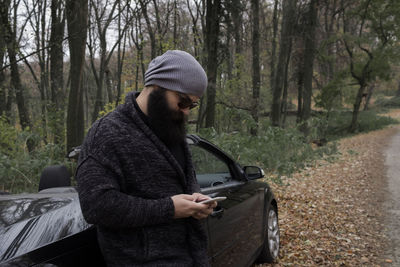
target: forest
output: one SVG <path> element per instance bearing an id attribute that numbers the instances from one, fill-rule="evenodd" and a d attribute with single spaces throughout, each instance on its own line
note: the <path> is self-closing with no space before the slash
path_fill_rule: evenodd
<path id="1" fill-rule="evenodd" d="M 41 169 L 46 165 L 62 163 L 73 169 L 74 163 L 64 158 L 68 150 L 81 144 L 87 131 L 92 123 L 124 101 L 124 95 L 131 91 L 140 91 L 143 87 L 144 74 L 151 59 L 171 49 L 180 49 L 190 53 L 203 65 L 208 77 L 207 91 L 190 118 L 188 131 L 204 136 L 221 146 L 236 159 L 263 166 L 269 173 L 277 174 L 288 173 L 305 165 L 308 161 L 336 153 L 333 141 L 341 136 L 375 129 L 396 121 L 379 115 L 376 107 L 400 106 L 399 48 L 400 26 L 400 2 L 396 0 L 229 0 L 0 0 L 0 191 L 28 191 L 37 188 Z"/>

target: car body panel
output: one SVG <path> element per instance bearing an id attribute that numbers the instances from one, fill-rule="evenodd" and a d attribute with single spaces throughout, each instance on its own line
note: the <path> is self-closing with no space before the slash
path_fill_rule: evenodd
<path id="1" fill-rule="evenodd" d="M 269 188 L 267 184 L 253 180 L 248 180 L 240 165 L 218 148 L 204 139 L 196 137 L 191 139 L 195 145 L 206 150 L 215 156 L 214 161 L 220 160 L 224 162 L 229 170 L 229 175 L 225 173 L 209 174 L 197 174 L 199 180 L 204 179 L 202 183 L 211 185 L 202 188 L 202 193 L 212 196 L 224 196 L 228 198 L 224 201 L 219 202 L 217 207 L 212 215 L 208 217 L 207 222 L 209 237 L 210 250 L 213 266 L 246 266 L 253 262 L 257 256 L 259 250 L 263 245 L 265 235 L 263 226 L 265 222 L 266 199 L 273 198 L 272 192 Z M 218 185 L 212 185 L 212 179 L 217 179 Z M 195 167 L 196 169 L 196 155 L 193 155 Z M 196 151 L 192 151 L 192 155 Z"/>
<path id="2" fill-rule="evenodd" d="M 47 189 L 35 194 L 7 195 L 0 195 L 0 266 L 29 266 L 37 264 L 43 264 L 47 266 L 86 266 L 91 265 L 104 266 L 104 261 L 97 243 L 96 228 L 85 221 L 82 215 L 77 192 L 73 187 Z M 214 266 L 250 266 L 257 257 L 264 243 L 265 236 L 266 212 L 271 203 L 277 204 L 275 198 L 267 183 L 248 179 L 241 166 L 216 146 L 201 138 L 189 135 L 187 139 L 192 148 L 198 148 L 207 152 L 199 156 L 195 152 L 193 156 L 194 165 L 204 160 L 203 169 L 196 168 L 197 178 L 202 186 L 201 192 L 212 197 L 219 196 L 227 196 L 226 200 L 219 202 L 217 207 L 211 215 L 206 220 L 209 239 L 209 261 Z"/>
<path id="3" fill-rule="evenodd" d="M 255 251 L 262 245 L 263 241 L 262 236 L 263 232 L 262 227 L 263 205 L 259 205 L 264 202 L 264 195 L 263 190 L 260 191 L 258 187 L 254 187 L 254 183 L 241 186 L 233 186 L 222 191 L 219 194 L 227 197 L 227 200 L 220 202 L 216 210 L 223 210 L 219 215 L 208 217 L 208 227 L 210 235 L 210 240 L 212 252 L 212 263 L 216 266 L 245 266 L 252 256 Z"/>
<path id="4" fill-rule="evenodd" d="M 0 247 L 0 262 L 23 254 L 61 239 L 81 232 L 91 226 L 84 220 L 81 212 L 78 197 L 74 188 L 65 188 L 66 193 L 60 193 L 60 187 L 54 192 L 48 190 L 42 193 L 4 196 L 0 196 L 0 241 L 2 245 Z"/>

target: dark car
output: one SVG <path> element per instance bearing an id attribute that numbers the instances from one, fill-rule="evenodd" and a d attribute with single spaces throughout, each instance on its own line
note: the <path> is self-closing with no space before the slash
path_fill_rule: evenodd
<path id="1" fill-rule="evenodd" d="M 214 266 L 250 266 L 254 261 L 265 262 L 271 262 L 277 259 L 279 252 L 279 232 L 277 202 L 268 184 L 257 179 L 264 177 L 263 169 L 253 166 L 247 166 L 243 168 L 236 162 L 213 144 L 195 135 L 188 135 L 187 140 L 191 148 L 198 181 L 201 187 L 202 193 L 212 197 L 225 196 L 226 200 L 219 202 L 213 213 L 206 220 L 209 239 L 209 261 Z M 52 187 L 65 185 L 65 173 L 60 169 L 59 174 L 55 173 L 54 168 L 46 171 L 52 175 L 42 175 L 39 194 L 0 195 L 0 266 L 27 266 L 39 264 L 39 266 L 103 266 L 104 262 L 97 243 L 95 226 L 86 223 L 82 215 L 79 203 L 78 195 L 74 187 Z"/>

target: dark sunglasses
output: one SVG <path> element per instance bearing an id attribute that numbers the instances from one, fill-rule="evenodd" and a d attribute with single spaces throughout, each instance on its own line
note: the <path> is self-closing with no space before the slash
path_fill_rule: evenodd
<path id="1" fill-rule="evenodd" d="M 192 109 L 198 106 L 199 104 L 198 102 L 194 102 L 190 97 L 182 93 L 178 92 L 176 92 L 179 98 L 178 107 L 181 109 L 185 109 L 187 108 Z"/>

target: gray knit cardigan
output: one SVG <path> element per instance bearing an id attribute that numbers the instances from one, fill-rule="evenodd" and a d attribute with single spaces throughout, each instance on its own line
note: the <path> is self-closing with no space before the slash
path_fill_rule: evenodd
<path id="1" fill-rule="evenodd" d="M 131 93 L 127 95 L 125 104 L 119 105 L 116 110 L 94 123 L 87 135 L 82 147 L 76 173 L 77 177 L 79 198 L 83 215 L 87 222 L 97 226 L 99 244 L 108 266 L 209 266 L 207 255 L 207 236 L 202 222 L 193 218 L 181 219 L 173 219 L 174 207 L 171 196 L 178 194 L 190 194 L 199 191 L 188 147 L 185 142 L 186 173 L 168 149 L 142 120 L 134 107 L 135 95 Z"/>

